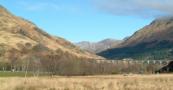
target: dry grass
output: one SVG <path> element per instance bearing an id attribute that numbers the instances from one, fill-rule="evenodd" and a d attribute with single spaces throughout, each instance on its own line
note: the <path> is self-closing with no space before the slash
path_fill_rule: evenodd
<path id="1" fill-rule="evenodd" d="M 76 77 L 43 77 L 35 78 L 33 77 L 25 79 L 25 78 L 14 77 L 8 78 L 0 78 L 0 90 L 173 90 L 173 75 L 126 75 L 116 75 L 114 76 L 100 76 Z"/>

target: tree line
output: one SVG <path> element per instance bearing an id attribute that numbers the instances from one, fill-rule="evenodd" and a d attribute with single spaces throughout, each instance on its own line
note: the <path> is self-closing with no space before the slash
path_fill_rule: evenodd
<path id="1" fill-rule="evenodd" d="M 129 64 L 128 62 L 114 63 L 109 62 L 105 61 L 101 61 L 90 59 L 83 58 L 81 57 L 73 56 L 67 52 L 63 52 L 57 49 L 57 50 L 53 52 L 51 51 L 47 48 L 40 44 L 39 44 L 35 46 L 31 49 L 29 44 L 26 44 L 27 48 L 21 45 L 18 46 L 23 47 L 23 50 L 19 51 L 15 49 L 10 49 L 7 53 L 7 51 L 3 49 L 4 47 L 0 49 L 0 71 L 18 71 L 27 72 L 31 72 L 34 74 L 39 75 L 40 73 L 43 74 L 43 73 L 47 75 L 100 75 L 113 74 L 132 73 L 152 73 L 162 67 L 161 65 L 153 64 L 132 63 Z"/>

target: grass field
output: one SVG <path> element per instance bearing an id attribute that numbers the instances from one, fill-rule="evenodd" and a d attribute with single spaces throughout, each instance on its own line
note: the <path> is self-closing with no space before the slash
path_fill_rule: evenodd
<path id="1" fill-rule="evenodd" d="M 1 77 L 0 80 L 0 90 L 173 90 L 173 75 L 169 74 L 165 75 L 125 75 L 105 76 L 86 76 L 66 77 L 59 77 L 61 76 L 53 77 L 30 77 L 26 78 L 22 77 Z"/>
<path id="2" fill-rule="evenodd" d="M 25 72 L 13 72 L 7 71 L 5 72 L 1 71 L 0 73 L 0 77 L 25 77 Z M 27 76 L 33 76 L 33 74 L 31 73 L 27 73 Z"/>

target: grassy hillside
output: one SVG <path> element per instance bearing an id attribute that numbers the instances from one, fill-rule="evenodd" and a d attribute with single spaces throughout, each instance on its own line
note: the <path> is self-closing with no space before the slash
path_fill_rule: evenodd
<path id="1" fill-rule="evenodd" d="M 172 54 L 173 48 L 173 17 L 166 18 L 166 17 L 164 18 L 160 18 L 155 20 L 150 24 L 139 30 L 132 35 L 132 36 L 125 40 L 118 46 L 102 52 L 98 54 L 106 58 L 113 59 L 119 59 L 130 58 L 140 60 L 148 60 L 146 59 L 153 60 L 169 60 L 173 59 L 173 52 Z"/>

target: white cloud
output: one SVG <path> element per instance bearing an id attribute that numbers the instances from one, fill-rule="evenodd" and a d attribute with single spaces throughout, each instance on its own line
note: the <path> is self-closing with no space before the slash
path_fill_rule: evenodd
<path id="1" fill-rule="evenodd" d="M 173 0 L 93 0 L 96 6 L 101 10 L 103 10 L 110 13 L 117 15 L 127 15 L 147 17 L 155 17 L 167 15 L 173 15 Z"/>

